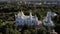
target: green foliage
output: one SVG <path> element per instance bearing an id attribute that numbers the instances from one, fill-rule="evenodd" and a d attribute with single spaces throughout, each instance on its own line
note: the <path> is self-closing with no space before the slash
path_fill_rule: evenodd
<path id="1" fill-rule="evenodd" d="M 51 5 L 30 5 L 32 4 L 28 5 L 27 5 L 15 2 L 16 3 L 9 3 L 3 2 L 5 3 L 1 2 L 0 1 L 0 5 L 3 5 L 1 6 L 0 7 L 1 7 L 0 10 L 0 29 L 1 33 L 0 34 L 22 34 L 22 32 L 20 31 L 16 29 L 16 25 L 13 23 L 17 23 L 15 21 L 14 15 L 17 14 L 21 9 L 23 11 L 25 15 L 29 15 L 29 12 L 32 12 L 32 15 L 36 15 L 38 18 L 40 20 L 45 17 L 48 10 L 50 9 L 55 12 L 57 13 L 57 18 L 53 19 L 54 22 L 56 26 L 55 29 L 57 32 L 60 32 L 59 28 L 60 30 L 60 5 L 55 5 L 54 7 Z M 36 26 L 30 27 L 32 26 L 25 25 L 23 28 L 24 31 L 23 32 L 25 34 L 47 34 L 45 33 L 49 32 L 49 27 L 47 27 L 47 28 L 43 26 L 44 27 L 40 27 L 40 30 L 39 28 L 38 30 Z"/>
<path id="2" fill-rule="evenodd" d="M 28 30 L 26 30 L 25 29 L 24 34 L 30 34 L 32 33 Z"/>
<path id="3" fill-rule="evenodd" d="M 2 34 L 1 32 L 0 34 Z"/>
<path id="4" fill-rule="evenodd" d="M 38 34 L 46 34 L 46 30 L 47 32 L 46 28 L 42 27 L 38 30 Z"/>

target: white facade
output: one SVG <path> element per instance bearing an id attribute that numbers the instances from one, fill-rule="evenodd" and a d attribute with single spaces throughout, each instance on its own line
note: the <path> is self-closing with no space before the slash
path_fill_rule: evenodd
<path id="1" fill-rule="evenodd" d="M 23 12 L 19 12 L 18 15 L 15 15 L 16 22 L 16 26 L 21 26 L 19 25 L 24 26 L 22 25 L 27 24 L 31 26 L 36 25 L 38 25 L 38 20 L 36 16 L 32 16 L 31 11 L 29 16 L 25 16 Z"/>

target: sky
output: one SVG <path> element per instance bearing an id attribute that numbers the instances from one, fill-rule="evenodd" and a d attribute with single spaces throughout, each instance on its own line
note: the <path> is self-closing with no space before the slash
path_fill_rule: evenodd
<path id="1" fill-rule="evenodd" d="M 60 0 L 11 0 L 14 1 L 60 1 Z M 1 1 L 12 1 L 10 0 L 0 0 Z"/>

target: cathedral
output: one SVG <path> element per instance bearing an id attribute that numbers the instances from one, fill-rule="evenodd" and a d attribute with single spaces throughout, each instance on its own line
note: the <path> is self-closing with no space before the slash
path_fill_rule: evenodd
<path id="1" fill-rule="evenodd" d="M 24 14 L 22 11 L 20 12 L 16 15 L 15 14 L 16 26 L 24 26 L 24 24 L 26 24 L 30 26 L 36 25 L 37 27 L 39 25 L 37 16 L 36 15 L 34 16 L 33 17 L 31 11 L 29 16 L 25 15 Z"/>

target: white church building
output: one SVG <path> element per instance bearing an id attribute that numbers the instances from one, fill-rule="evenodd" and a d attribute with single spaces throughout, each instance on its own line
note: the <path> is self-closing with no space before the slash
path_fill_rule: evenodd
<path id="1" fill-rule="evenodd" d="M 38 27 L 39 24 L 38 19 L 36 15 L 34 16 L 33 17 L 31 11 L 29 16 L 25 15 L 24 14 L 22 11 L 20 12 L 16 15 L 15 14 L 16 26 L 24 26 L 24 24 L 26 24 L 30 26 L 37 25 Z"/>

